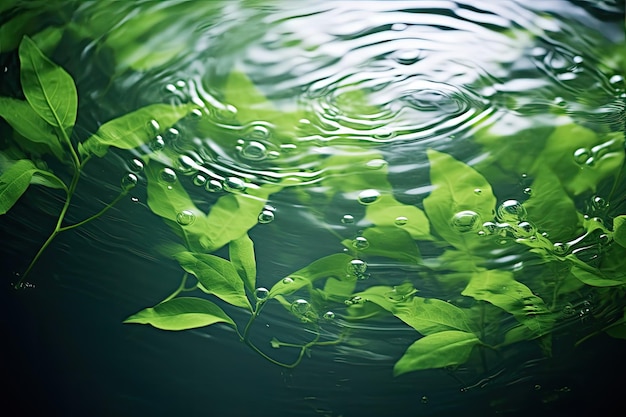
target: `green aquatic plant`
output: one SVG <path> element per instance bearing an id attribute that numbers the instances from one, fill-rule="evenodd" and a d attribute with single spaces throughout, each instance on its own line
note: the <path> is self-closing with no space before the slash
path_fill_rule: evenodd
<path id="1" fill-rule="evenodd" d="M 220 324 L 232 327 L 241 341 L 266 359 L 280 366 L 295 367 L 314 347 L 351 343 L 361 321 L 390 320 L 415 330 L 414 340 L 393 366 L 394 375 L 471 363 L 486 364 L 486 355 L 518 342 L 534 341 L 549 355 L 552 335 L 576 316 L 581 320 L 591 315 L 605 323 L 580 338 L 580 343 L 597 331 L 626 339 L 626 313 L 622 301 L 626 285 L 626 214 L 610 210 L 624 178 L 624 131 L 596 132 L 560 115 L 556 126 L 517 132 L 505 141 L 500 131 L 492 127 L 477 131 L 474 140 L 489 157 L 471 166 L 452 155 L 433 149 L 425 150 L 428 164 L 430 193 L 415 205 L 402 202 L 390 180 L 387 164 L 375 141 L 355 141 L 340 132 L 323 144 L 334 151 L 321 155 L 309 151 L 319 145 L 316 140 L 297 141 L 300 120 L 307 117 L 306 112 L 275 109 L 244 72 L 233 69 L 221 88 L 223 103 L 150 104 L 102 124 L 94 134 L 81 141 L 74 131 L 79 101 L 73 77 L 45 56 L 33 40 L 25 36 L 19 45 L 20 75 L 23 97 L 0 97 L 0 115 L 13 130 L 0 151 L 0 215 L 10 210 L 32 183 L 63 191 L 64 202 L 53 230 L 15 285 L 19 287 L 57 235 L 99 218 L 136 185 L 139 173 L 124 176 L 119 194 L 95 214 L 71 224 L 64 223 L 85 166 L 92 157 L 106 157 L 110 148 L 141 151 L 149 210 L 171 228 L 179 240 L 157 247 L 180 266 L 181 284 L 165 299 L 126 318 L 125 323 L 148 324 L 163 330 L 178 331 Z M 257 276 L 257 262 L 251 230 L 271 222 L 275 213 L 268 203 L 282 195 L 297 200 L 322 219 L 337 198 L 344 199 L 351 214 L 336 221 L 359 222 L 359 232 L 344 235 L 331 229 L 337 240 L 337 250 L 263 287 Z M 186 151 L 154 142 L 167 130 L 199 114 L 192 128 L 198 137 L 209 137 L 226 150 L 236 144 L 243 160 L 280 168 L 263 170 L 264 176 L 229 177 L 208 169 Z M 267 308 L 277 308 L 304 330 L 292 340 L 265 339 L 254 331 L 258 319 Z M 340 98 L 345 107 L 375 113 L 364 90 L 352 89 Z M 241 140 L 241 128 L 261 121 L 275 127 L 273 136 Z M 192 175 L 194 184 L 212 192 L 210 204 L 200 203 L 178 172 Z M 272 349 L 294 349 L 293 360 L 277 360 Z M 297 170 L 289 169 L 290 160 L 280 153 L 301 152 Z M 202 115 L 207 112 L 229 118 L 228 127 Z M 595 310 L 577 301 L 593 293 Z M 500 264 L 497 260 L 514 253 L 515 265 Z M 519 193 L 502 192 L 523 180 Z M 145 57 L 126 67 L 147 65 L 152 60 Z M 596 193 L 612 182 L 604 198 Z"/>

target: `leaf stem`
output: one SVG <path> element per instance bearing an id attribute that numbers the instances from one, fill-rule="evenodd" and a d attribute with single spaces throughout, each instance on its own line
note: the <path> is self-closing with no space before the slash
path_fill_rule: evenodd
<path id="1" fill-rule="evenodd" d="M 128 192 L 127 190 L 123 190 L 117 197 L 97 213 L 77 223 L 59 228 L 60 232 L 72 229 L 83 225 L 99 217 L 111 208 L 125 196 Z"/>

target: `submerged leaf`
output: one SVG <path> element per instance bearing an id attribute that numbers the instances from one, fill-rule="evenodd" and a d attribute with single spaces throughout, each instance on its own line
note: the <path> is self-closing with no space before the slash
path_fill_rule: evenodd
<path id="1" fill-rule="evenodd" d="M 219 307 L 215 304 L 207 300 L 194 297 L 181 297 L 169 300 L 159 304 L 155 307 L 147 308 L 127 318 L 123 323 L 128 323 L 149 324 L 157 328 L 165 330 L 183 330 L 202 327 L 222 322 L 236 327 L 234 321 Z"/>
<path id="2" fill-rule="evenodd" d="M 78 98 L 76 88 L 72 77 L 62 68 L 47 58 L 30 38 L 25 36 L 20 44 L 19 52 L 21 67 L 20 77 L 24 94 L 35 112 L 41 116 L 50 125 L 58 127 L 67 133 L 71 131 L 76 119 Z"/>
<path id="3" fill-rule="evenodd" d="M 394 366 L 394 377 L 406 373 L 419 370 L 441 368 L 448 366 L 461 364 L 467 361 L 475 345 L 480 344 L 480 340 L 474 334 L 455 330 L 450 330 L 436 333 L 423 337 L 412 344 Z"/>
<path id="4" fill-rule="evenodd" d="M 246 233 L 240 237 L 231 241 L 229 245 L 229 256 L 231 261 L 245 285 L 250 292 L 254 292 L 256 285 L 256 262 L 253 242 Z"/>
<path id="5" fill-rule="evenodd" d="M 625 248 L 626 248 L 626 215 L 621 215 L 613 218 L 613 238 L 616 243 Z"/>
<path id="6" fill-rule="evenodd" d="M 428 240 L 432 239 L 428 219 L 422 210 L 415 206 L 403 204 L 398 201 L 391 195 L 382 195 L 376 203 L 366 206 L 366 211 L 365 218 L 378 226 L 390 226 L 399 228 L 409 233 L 412 238 L 418 240 Z"/>

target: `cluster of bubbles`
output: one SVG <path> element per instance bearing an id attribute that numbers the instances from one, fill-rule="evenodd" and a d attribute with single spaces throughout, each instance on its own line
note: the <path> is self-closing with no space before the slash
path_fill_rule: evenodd
<path id="1" fill-rule="evenodd" d="M 575 150 L 573 156 L 574 160 L 579 166 L 584 167 L 582 166 L 592 167 L 608 153 L 611 152 L 611 148 L 615 143 L 615 141 L 607 141 L 607 142 L 594 146 L 590 148 L 585 147 L 579 148 Z"/>

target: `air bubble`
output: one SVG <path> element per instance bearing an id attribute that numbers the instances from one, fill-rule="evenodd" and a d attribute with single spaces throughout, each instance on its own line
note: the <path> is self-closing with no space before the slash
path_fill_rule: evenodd
<path id="1" fill-rule="evenodd" d="M 303 299 L 296 299 L 291 305 L 291 311 L 295 314 L 299 316 L 304 316 L 310 311 L 311 307 L 308 301 L 307 301 Z"/>
<path id="2" fill-rule="evenodd" d="M 621 75 L 614 75 L 610 77 L 609 82 L 610 84 L 615 85 L 623 83 L 624 79 Z"/>
<path id="3" fill-rule="evenodd" d="M 379 191 L 372 189 L 362 190 L 361 192 L 358 196 L 358 200 L 360 204 L 367 205 L 372 204 L 379 200 L 379 199 L 381 195 Z"/>
<path id="4" fill-rule="evenodd" d="M 569 246 L 567 243 L 557 243 L 559 242 L 553 244 L 553 251 L 556 255 L 561 256 L 568 254 Z"/>
<path id="5" fill-rule="evenodd" d="M 134 172 L 140 172 L 142 171 L 144 167 L 144 163 L 140 159 L 134 158 L 130 161 L 130 169 Z"/>
<path id="6" fill-rule="evenodd" d="M 360 296 L 354 296 L 349 299 L 344 301 L 344 304 L 348 306 L 353 305 L 363 304 L 367 301 L 365 299 Z"/>
<path id="7" fill-rule="evenodd" d="M 223 190 L 223 186 L 221 182 L 215 179 L 210 179 L 212 180 L 207 181 L 205 187 L 205 189 L 209 192 L 220 192 Z"/>
<path id="8" fill-rule="evenodd" d="M 191 156 L 187 155 L 181 155 L 178 160 L 179 164 L 179 165 L 178 169 L 183 173 L 188 174 L 199 169 L 201 167 L 200 166 Z"/>
<path id="9" fill-rule="evenodd" d="M 175 183 L 177 180 L 177 176 L 176 172 L 172 169 L 168 167 L 167 167 L 162 170 L 160 174 L 160 178 L 163 182 L 171 184 Z"/>
<path id="10" fill-rule="evenodd" d="M 225 190 L 233 192 L 238 191 L 243 191 L 247 188 L 246 187 L 245 181 L 240 178 L 236 177 L 229 177 L 224 180 L 224 181 L 222 185 Z"/>
<path id="11" fill-rule="evenodd" d="M 268 155 L 267 147 L 262 143 L 257 141 L 248 141 L 250 142 L 245 142 L 239 147 L 239 151 L 242 158 L 251 161 L 260 161 L 266 159 Z"/>
<path id="12" fill-rule="evenodd" d="M 532 189 L 530 187 L 526 187 L 525 189 L 524 187 L 523 193 L 529 196 L 532 195 Z"/>
<path id="13" fill-rule="evenodd" d="M 335 313 L 331 311 L 328 311 L 324 313 L 323 318 L 326 320 L 330 321 L 334 319 L 335 317 Z"/>
<path id="14" fill-rule="evenodd" d="M 598 196 L 594 196 L 592 199 L 592 204 L 594 209 L 599 210 L 603 210 L 609 207 L 607 201 L 603 198 Z"/>
<path id="15" fill-rule="evenodd" d="M 367 265 L 365 261 L 359 259 L 355 259 L 350 262 L 350 272 L 351 272 L 358 276 L 365 273 L 367 269 Z"/>
<path id="16" fill-rule="evenodd" d="M 191 111 L 190 116 L 195 119 L 199 119 L 202 118 L 203 114 L 201 110 L 196 108 Z"/>
<path id="17" fill-rule="evenodd" d="M 263 287 L 260 287 L 255 290 L 255 294 L 254 294 L 257 301 L 263 301 L 267 299 L 269 295 L 269 290 Z"/>
<path id="18" fill-rule="evenodd" d="M 362 236 L 357 236 L 352 242 L 352 246 L 357 249 L 362 250 L 366 249 L 369 247 L 369 243 L 367 239 L 366 238 Z"/>
<path id="19" fill-rule="evenodd" d="M 452 219 L 451 222 L 452 227 L 459 232 L 463 233 L 475 230 L 479 227 L 480 221 L 480 215 L 473 211 L 469 210 L 465 210 L 455 214 Z"/>
<path id="20" fill-rule="evenodd" d="M 180 132 L 176 129 L 174 128 L 170 128 L 166 131 L 165 135 L 165 139 L 169 141 L 173 141 L 177 140 L 180 136 Z"/>
<path id="21" fill-rule="evenodd" d="M 408 222 L 408 218 L 403 216 L 399 216 L 394 220 L 394 224 L 398 226 L 403 226 L 407 224 Z"/>
<path id="22" fill-rule="evenodd" d="M 344 224 L 350 224 L 354 223 L 355 220 L 353 216 L 349 214 L 347 214 L 342 217 L 341 222 Z"/>
<path id="23" fill-rule="evenodd" d="M 589 149 L 585 148 L 578 148 L 574 153 L 574 160 L 577 164 L 582 165 L 586 163 L 587 161 L 591 156 L 591 152 Z"/>
<path id="24" fill-rule="evenodd" d="M 498 217 L 501 221 L 508 222 L 513 222 L 515 223 L 526 219 L 527 214 L 525 208 L 519 201 L 515 200 L 507 200 L 500 205 L 497 210 Z"/>
<path id="25" fill-rule="evenodd" d="M 374 170 L 384 168 L 387 164 L 386 160 L 381 159 L 372 159 L 366 163 L 366 167 Z"/>
<path id="26" fill-rule="evenodd" d="M 232 120 L 236 117 L 237 113 L 237 108 L 232 105 L 224 105 L 226 106 L 219 108 L 217 108 L 213 111 L 215 112 L 215 116 L 222 121 L 226 121 L 227 122 Z"/>
<path id="27" fill-rule="evenodd" d="M 290 277 L 286 277 L 282 279 L 282 283 L 286 285 L 293 283 L 295 281 Z"/>
<path id="28" fill-rule="evenodd" d="M 125 192 L 135 187 L 138 181 L 138 177 L 134 174 L 132 173 L 128 173 L 123 177 L 121 181 L 122 188 Z"/>
<path id="29" fill-rule="evenodd" d="M 162 136 L 158 135 L 150 142 L 149 146 L 152 151 L 156 152 L 162 150 L 165 146 L 165 142 Z"/>
<path id="30" fill-rule="evenodd" d="M 259 214 L 258 218 L 258 222 L 262 224 L 266 224 L 271 222 L 273 221 L 275 216 L 273 212 L 273 211 L 265 209 Z"/>
<path id="31" fill-rule="evenodd" d="M 482 190 L 479 188 L 475 188 L 477 189 L 473 189 L 475 190 L 473 191 L 475 195 L 480 195 L 482 194 Z"/>
<path id="32" fill-rule="evenodd" d="M 192 224 L 195 220 L 195 216 L 193 212 L 189 210 L 182 210 L 184 211 L 178 213 L 176 217 L 176 219 L 177 223 L 183 226 L 187 226 Z"/>
<path id="33" fill-rule="evenodd" d="M 525 221 L 518 223 L 516 233 L 519 237 L 524 237 L 522 238 L 530 237 L 535 235 L 537 231 L 537 229 L 534 225 L 529 222 Z"/>
<path id="34" fill-rule="evenodd" d="M 482 230 L 485 234 L 490 235 L 495 234 L 498 230 L 498 226 L 496 223 L 489 221 L 482 223 Z"/>
<path id="35" fill-rule="evenodd" d="M 149 127 L 155 132 L 153 133 L 158 133 L 160 130 L 160 126 L 157 120 L 153 119 L 149 121 Z"/>
<path id="36" fill-rule="evenodd" d="M 197 174 L 199 175 L 194 176 L 193 180 L 193 184 L 197 186 L 205 186 L 207 181 L 205 176 L 201 174 Z"/>

